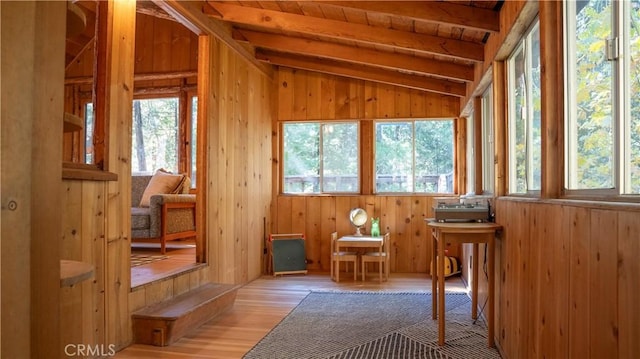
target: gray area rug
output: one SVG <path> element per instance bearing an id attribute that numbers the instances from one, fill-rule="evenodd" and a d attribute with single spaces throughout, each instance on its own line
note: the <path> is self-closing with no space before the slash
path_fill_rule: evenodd
<path id="1" fill-rule="evenodd" d="M 501 358 L 497 350 L 487 348 L 486 326 L 479 320 L 474 324 L 471 318 L 471 300 L 466 294 L 446 294 L 446 344 L 441 347 L 437 345 L 437 320 L 431 320 L 431 295 L 427 293 L 318 292 L 312 292 L 286 317 L 243 357 L 247 359 L 258 359 L 348 358 Z"/>

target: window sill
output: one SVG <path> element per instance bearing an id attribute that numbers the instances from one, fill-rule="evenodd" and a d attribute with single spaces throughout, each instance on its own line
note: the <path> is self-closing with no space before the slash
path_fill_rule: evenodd
<path id="1" fill-rule="evenodd" d="M 117 174 L 101 170 L 95 165 L 74 163 L 67 162 L 63 162 L 62 167 L 62 179 L 75 180 L 105 181 L 116 181 L 119 179 Z"/>

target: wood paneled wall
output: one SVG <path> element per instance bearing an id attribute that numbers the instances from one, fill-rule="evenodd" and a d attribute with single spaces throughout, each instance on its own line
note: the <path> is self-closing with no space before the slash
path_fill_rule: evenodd
<path id="1" fill-rule="evenodd" d="M 70 328 L 63 331 L 61 356 L 64 356 L 64 345 L 72 344 L 101 345 L 106 352 L 112 344 L 117 349 L 125 347 L 132 340 L 129 306 L 130 278 L 130 189 L 131 124 L 133 76 L 135 21 L 135 2 L 108 2 L 108 34 L 112 40 L 111 61 L 107 65 L 110 74 L 106 102 L 108 145 L 107 171 L 117 174 L 119 180 L 110 182 L 96 181 L 64 180 L 61 187 L 62 198 L 58 206 L 62 216 L 61 248 L 62 258 L 83 261 L 95 266 L 94 278 L 61 290 L 60 323 L 62 328 Z M 60 163 L 59 157 L 55 162 Z"/>
<path id="2" fill-rule="evenodd" d="M 166 72 L 197 70 L 198 60 L 197 54 L 198 46 L 198 36 L 178 22 L 138 13 L 136 17 L 136 51 L 135 72 L 139 74 L 161 73 Z"/>
<path id="3" fill-rule="evenodd" d="M 1 223 L 0 248 L 1 260 L 0 303 L 1 333 L 0 356 L 4 358 L 45 358 L 58 351 L 61 331 L 59 308 L 60 259 L 59 234 L 61 229 L 60 200 L 61 168 L 59 160 L 62 154 L 62 115 L 63 101 L 62 82 L 64 78 L 64 33 L 66 4 L 62 2 L 0 2 L 0 48 L 2 73 L 1 88 L 1 161 Z"/>
<path id="4" fill-rule="evenodd" d="M 357 207 L 365 208 L 370 217 L 380 217 L 381 230 L 390 232 L 393 251 L 391 258 L 391 270 L 395 272 L 427 272 L 431 258 L 430 247 L 427 242 L 427 229 L 424 219 L 432 215 L 433 196 L 390 196 L 366 195 L 344 196 L 299 196 L 277 195 L 277 183 L 273 189 L 275 194 L 272 214 L 274 222 L 270 229 L 272 233 L 285 233 L 300 232 L 306 234 L 308 269 L 329 271 L 330 233 L 336 230 L 340 236 L 355 232 L 348 219 L 350 209 Z M 360 119 L 365 133 L 372 136 L 371 120 L 379 119 L 434 118 L 456 118 L 459 114 L 459 99 L 447 96 L 371 82 L 280 67 L 278 71 L 278 121 Z M 361 141 L 363 148 L 363 173 L 372 173 L 372 142 L 364 137 Z M 371 192 L 369 181 L 365 179 L 363 187 L 365 192 Z M 278 162 L 274 162 L 273 176 L 279 176 Z M 274 137 L 274 153 L 278 152 L 279 140 Z M 274 130 L 278 133 L 280 126 L 274 122 Z"/>
<path id="5" fill-rule="evenodd" d="M 306 241 L 306 253 L 308 264 L 308 269 L 329 272 L 330 268 L 330 234 L 336 230 L 339 236 L 351 234 L 356 231 L 349 221 L 349 213 L 351 209 L 358 207 L 365 209 L 370 217 L 380 217 L 381 234 L 389 231 L 391 248 L 390 266 L 391 272 L 418 273 L 428 273 L 431 259 L 430 233 L 425 222 L 425 218 L 432 218 L 434 197 L 424 196 L 292 196 L 280 195 L 275 205 L 277 219 L 273 227 L 273 233 L 304 233 Z M 370 233 L 370 221 L 365 227 L 365 233 Z"/>
<path id="6" fill-rule="evenodd" d="M 223 283 L 245 283 L 260 276 L 264 238 L 271 222 L 272 151 L 273 85 L 272 79 L 253 66 L 244 61 L 242 57 L 219 40 L 215 39 L 211 43 L 210 56 L 211 88 L 209 102 L 210 110 L 207 134 L 210 149 L 206 166 L 208 177 L 206 205 L 208 212 L 207 222 L 211 281 Z"/>
<path id="7" fill-rule="evenodd" d="M 640 311 L 637 306 L 640 293 L 640 207 L 633 205 L 622 205 L 569 201 L 532 201 L 502 198 L 497 201 L 497 222 L 505 227 L 498 244 L 497 259 L 501 264 L 497 267 L 496 338 L 505 358 L 640 358 Z M 481 304 L 486 296 L 486 281 L 480 276 Z"/>
<path id="8" fill-rule="evenodd" d="M 264 237 L 270 223 L 271 183 L 271 157 L 273 82 L 269 76 L 251 65 L 220 41 L 211 38 L 207 56 L 212 60 L 204 70 L 210 76 L 207 80 L 211 90 L 199 108 L 209 108 L 208 117 L 200 124 L 205 130 L 208 143 L 203 170 L 208 172 L 209 183 L 201 184 L 205 188 L 206 224 L 205 242 L 208 265 L 194 271 L 130 291 L 130 218 L 129 214 L 130 198 L 131 106 L 133 82 L 133 47 L 135 3 L 114 1 L 114 33 L 119 34 L 113 44 L 114 59 L 132 58 L 114 62 L 111 68 L 121 75 L 113 77 L 115 81 L 126 86 L 112 86 L 109 128 L 109 169 L 118 174 L 118 181 L 106 182 L 67 180 L 62 184 L 62 252 L 64 258 L 81 260 L 93 264 L 97 270 L 93 280 L 61 290 L 61 322 L 65 326 L 62 342 L 101 345 L 115 344 L 117 349 L 128 345 L 131 340 L 130 313 L 142 307 L 165 300 L 208 282 L 245 283 L 261 275 Z"/>
<path id="9" fill-rule="evenodd" d="M 460 103 L 457 97 L 442 95 L 383 84 L 331 75 L 279 67 L 277 83 L 278 87 L 278 121 L 301 120 L 364 119 L 423 118 L 456 118 L 460 113 Z"/>

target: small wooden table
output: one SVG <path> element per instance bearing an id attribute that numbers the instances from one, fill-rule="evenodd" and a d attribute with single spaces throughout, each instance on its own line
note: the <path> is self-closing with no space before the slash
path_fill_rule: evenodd
<path id="1" fill-rule="evenodd" d="M 480 243 L 485 243 L 488 248 L 487 258 L 488 282 L 489 286 L 488 291 L 487 316 L 488 328 L 488 347 L 494 347 L 494 289 L 495 285 L 494 272 L 495 238 L 496 231 L 502 229 L 501 225 L 494 223 L 455 223 L 437 222 L 433 220 L 427 220 L 427 225 L 432 228 L 432 253 L 437 253 L 436 275 L 432 275 L 432 319 L 438 319 L 438 345 L 444 345 L 445 331 L 445 310 L 444 249 L 447 243 L 457 244 L 468 243 L 473 243 L 472 274 L 472 318 L 477 320 L 478 267 L 478 248 Z"/>
<path id="2" fill-rule="evenodd" d="M 365 235 L 359 236 L 352 235 L 348 236 L 344 236 L 340 238 L 336 242 L 336 251 L 339 252 L 344 250 L 344 248 L 374 248 L 378 249 L 383 242 L 384 238 L 383 236 L 375 237 Z M 337 271 L 339 274 L 340 267 L 340 263 L 338 260 L 337 267 Z"/>

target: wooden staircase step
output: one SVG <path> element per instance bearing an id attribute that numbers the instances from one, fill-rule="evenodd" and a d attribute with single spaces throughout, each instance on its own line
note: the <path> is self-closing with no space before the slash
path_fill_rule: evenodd
<path id="1" fill-rule="evenodd" d="M 146 344 L 160 346 L 166 346 L 170 345 L 191 330 L 200 326 L 233 306 L 239 285 L 209 283 L 164 302 L 145 308 L 133 313 L 132 317 L 133 325 L 134 342 L 140 344 Z"/>

